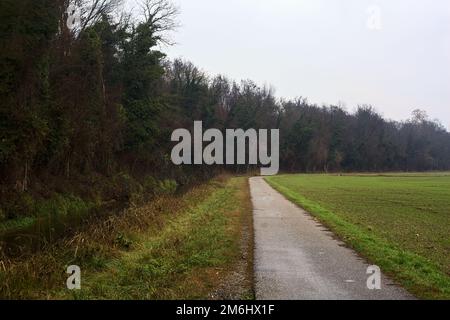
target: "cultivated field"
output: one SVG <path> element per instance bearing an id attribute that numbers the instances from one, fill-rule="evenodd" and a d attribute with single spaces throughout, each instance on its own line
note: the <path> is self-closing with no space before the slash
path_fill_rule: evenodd
<path id="1" fill-rule="evenodd" d="M 422 298 L 450 298 L 450 173 L 416 174 L 392 174 L 378 175 L 373 174 L 345 175 L 285 175 L 267 178 L 268 182 L 291 200 L 303 207 L 318 218 L 329 227 L 349 245 L 373 262 L 379 265 L 383 271 L 391 275 L 413 293 Z"/>

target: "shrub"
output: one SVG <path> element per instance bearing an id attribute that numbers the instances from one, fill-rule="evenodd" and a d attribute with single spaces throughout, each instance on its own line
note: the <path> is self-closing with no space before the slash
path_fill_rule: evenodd
<path id="1" fill-rule="evenodd" d="M 170 195 L 174 194 L 177 190 L 178 186 L 177 182 L 175 180 L 167 179 L 159 182 L 159 190 L 160 194 L 165 194 Z"/>
<path id="2" fill-rule="evenodd" d="M 156 196 L 161 195 L 171 195 L 175 193 L 178 187 L 177 181 L 168 179 L 164 180 L 158 180 L 151 176 L 150 176 L 145 179 L 145 180 L 143 185 L 146 192 L 150 193 Z"/>
<path id="3" fill-rule="evenodd" d="M 27 193 L 22 193 L 17 196 L 13 201 L 4 205 L 4 211 L 5 209 L 4 215 L 6 219 L 15 219 L 15 218 L 31 216 L 35 215 L 35 209 L 36 205 L 35 201 L 31 195 Z"/>
<path id="4" fill-rule="evenodd" d="M 114 198 L 118 200 L 124 200 L 128 201 L 135 197 L 136 194 L 142 193 L 142 186 L 138 183 L 129 175 L 125 173 L 121 173 L 114 177 L 114 183 L 115 187 Z"/>

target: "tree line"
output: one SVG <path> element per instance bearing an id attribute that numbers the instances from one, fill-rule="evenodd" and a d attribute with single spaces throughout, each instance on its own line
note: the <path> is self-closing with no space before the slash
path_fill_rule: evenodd
<path id="1" fill-rule="evenodd" d="M 176 167 L 170 161 L 171 148 L 170 135 L 176 128 L 192 128 L 194 120 L 202 120 L 205 128 L 280 129 L 280 163 L 282 171 L 297 172 L 376 171 L 400 170 L 405 171 L 450 170 L 450 133 L 438 122 L 429 120 L 423 112 L 416 110 L 412 118 L 402 122 L 386 120 L 370 106 L 360 106 L 352 113 L 339 106 L 317 106 L 302 98 L 291 100 L 277 99 L 270 88 L 259 86 L 249 80 L 235 82 L 223 76 L 211 77 L 189 62 L 181 60 L 169 61 L 159 45 L 171 43 L 167 36 L 176 26 L 177 9 L 167 0 L 144 0 L 139 17 L 124 13 L 119 0 L 2 0 L 0 6 L 0 180 L 2 189 L 23 192 L 31 188 L 34 182 L 52 178 L 65 179 L 94 175 L 108 177 L 124 172 L 136 177 L 174 178 L 181 184 L 214 174 L 219 167 Z M 68 9 L 73 3 L 82 8 L 80 24 L 75 28 L 68 28 Z M 249 167 L 230 167 L 234 171 L 242 172 Z"/>

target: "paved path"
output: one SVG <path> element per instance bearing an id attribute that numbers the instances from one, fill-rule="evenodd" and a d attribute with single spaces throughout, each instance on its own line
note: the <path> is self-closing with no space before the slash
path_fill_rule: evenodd
<path id="1" fill-rule="evenodd" d="M 343 243 L 335 239 L 332 233 L 327 230 L 304 211 L 286 199 L 280 194 L 269 186 L 261 177 L 250 178 L 250 183 L 254 214 L 255 240 L 255 255 L 256 299 L 296 299 L 300 300 L 331 299 L 335 300 L 362 299 L 413 299 L 410 295 L 382 275 L 381 290 L 369 290 L 366 285 L 368 276 L 366 272 L 369 265 L 355 254 L 355 252 L 345 247 Z"/>

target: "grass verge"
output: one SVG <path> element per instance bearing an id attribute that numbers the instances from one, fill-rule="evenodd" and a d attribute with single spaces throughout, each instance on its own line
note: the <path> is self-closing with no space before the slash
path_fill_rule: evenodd
<path id="1" fill-rule="evenodd" d="M 450 278 L 438 262 L 415 252 L 404 248 L 400 241 L 385 237 L 372 226 L 367 224 L 367 220 L 360 218 L 357 224 L 355 219 L 350 223 L 351 217 L 345 215 L 346 207 L 341 204 L 335 206 L 335 211 L 329 210 L 333 197 L 331 189 L 323 193 L 325 187 L 332 183 L 326 175 L 317 175 L 310 179 L 321 179 L 313 191 L 306 186 L 302 186 L 309 196 L 304 196 L 298 182 L 292 179 L 304 179 L 308 176 L 293 176 L 286 176 L 270 177 L 265 180 L 274 188 L 284 195 L 290 200 L 305 209 L 313 215 L 350 246 L 371 262 L 380 266 L 384 272 L 400 283 L 408 290 L 419 298 L 430 299 L 450 299 Z M 351 189 L 348 184 L 340 185 L 334 188 L 340 192 L 344 189 L 345 193 L 349 194 L 350 199 L 358 198 L 358 191 L 366 192 L 362 199 L 357 200 L 361 202 L 367 201 L 370 206 L 371 193 L 364 189 Z M 397 228 L 394 212 L 390 212 L 393 221 L 384 220 L 384 228 L 388 229 L 390 224 Z M 378 197 L 377 201 L 382 203 L 382 199 Z M 402 228 L 408 228 L 407 224 Z"/>
<path id="2" fill-rule="evenodd" d="M 37 299 L 189 299 L 212 298 L 211 292 L 230 276 L 236 265 L 242 258 L 242 248 L 241 244 L 243 224 L 248 222 L 250 212 L 247 178 L 222 178 L 195 188 L 182 196 L 161 198 L 141 207 L 128 210 L 123 215 L 112 217 L 105 221 L 99 221 L 76 235 L 29 257 L 24 257 L 19 261 L 0 261 L 0 298 Z M 70 291 L 64 288 L 67 277 L 65 271 L 68 265 L 79 265 L 82 271 L 82 289 L 78 291 Z M 247 274 L 240 290 L 238 298 L 252 298 L 252 274 Z M 248 256 L 246 265 L 251 262 Z"/>

